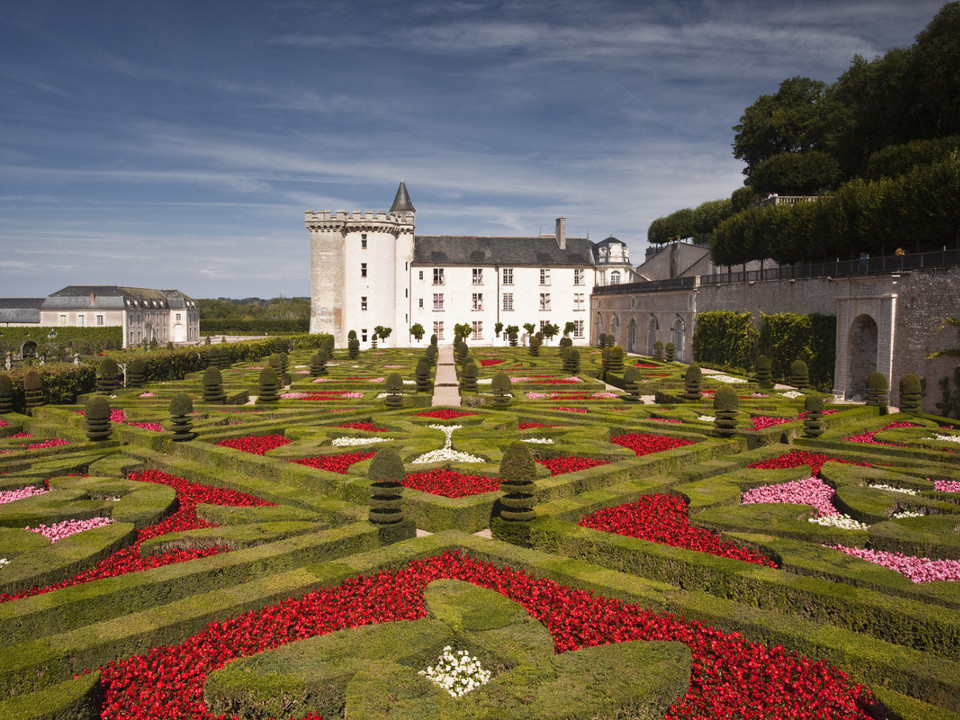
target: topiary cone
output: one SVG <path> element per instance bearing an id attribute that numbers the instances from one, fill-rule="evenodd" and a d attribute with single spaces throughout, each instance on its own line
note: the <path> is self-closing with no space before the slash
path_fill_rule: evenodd
<path id="1" fill-rule="evenodd" d="M 507 493 L 500 500 L 501 509 L 500 518 L 508 522 L 528 522 L 534 519 L 536 467 L 533 457 L 527 445 L 519 441 L 511 444 L 504 453 L 499 470 L 500 489 Z"/>
<path id="2" fill-rule="evenodd" d="M 609 352 L 607 370 L 610 373 L 620 375 L 624 372 L 624 352 L 622 347 L 618 345 L 614 345 Z"/>
<path id="3" fill-rule="evenodd" d="M 432 365 L 428 357 L 425 355 L 420 357 L 417 363 L 415 374 L 416 385 L 418 393 L 427 393 L 432 391 L 431 371 Z"/>
<path id="4" fill-rule="evenodd" d="M 715 434 L 720 437 L 733 437 L 738 423 L 739 398 L 735 390 L 727 385 L 718 389 L 714 397 Z"/>
<path id="5" fill-rule="evenodd" d="M 210 403 L 223 403 L 225 399 L 222 383 L 222 376 L 220 371 L 217 367 L 211 366 L 204 371 L 202 380 L 203 390 L 203 401 Z"/>
<path id="6" fill-rule="evenodd" d="M 676 358 L 676 345 L 672 342 L 668 342 L 665 347 L 665 357 L 666 361 L 670 362 L 674 362 Z"/>
<path id="7" fill-rule="evenodd" d="M 822 419 L 824 408 L 824 400 L 823 396 L 814 394 L 806 396 L 804 402 L 804 436 L 813 438 L 818 437 L 824 432 Z"/>
<path id="8" fill-rule="evenodd" d="M 105 357 L 99 364 L 97 372 L 97 388 L 100 393 L 107 394 L 112 394 L 121 387 L 122 374 L 121 374 L 117 363 L 113 358 Z"/>
<path id="9" fill-rule="evenodd" d="M 580 371 L 580 351 L 574 348 L 569 348 L 566 352 L 563 359 L 563 370 L 571 375 L 577 375 Z"/>
<path id="10" fill-rule="evenodd" d="M 176 442 L 182 442 L 191 440 L 197 436 L 192 430 L 192 425 L 190 416 L 193 411 L 193 402 L 191 397 L 185 393 L 177 393 L 171 399 L 169 407 L 171 418 L 171 430 L 173 434 L 172 440 Z"/>
<path id="11" fill-rule="evenodd" d="M 84 417 L 85 433 L 90 441 L 104 441 L 109 439 L 112 433 L 112 429 L 110 417 L 111 409 L 109 401 L 103 395 L 94 395 L 85 402 Z"/>
<path id="12" fill-rule="evenodd" d="M 311 356 L 310 361 L 310 372 L 313 377 L 318 377 L 325 376 L 328 372 L 327 366 L 328 356 L 327 351 L 321 348 L 318 352 Z"/>
<path id="13" fill-rule="evenodd" d="M 502 371 L 496 372 L 491 381 L 491 391 L 495 394 L 494 403 L 499 406 L 505 406 L 510 404 L 512 400 L 512 382 L 506 372 Z"/>
<path id="14" fill-rule="evenodd" d="M 766 389 L 772 388 L 774 384 L 772 378 L 772 364 L 769 358 L 765 355 L 761 355 L 757 357 L 756 366 L 756 374 L 755 379 L 759 386 Z"/>
<path id="15" fill-rule="evenodd" d="M 32 409 L 42 406 L 44 404 L 43 385 L 42 378 L 39 373 L 34 370 L 30 370 L 23 376 L 23 383 L 26 408 L 28 415 Z"/>
<path id="16" fill-rule="evenodd" d="M 146 383 L 147 366 L 144 360 L 140 358 L 136 358 L 128 364 L 127 381 L 127 387 L 141 387 Z"/>
<path id="17" fill-rule="evenodd" d="M 656 341 L 654 344 L 654 358 L 659 361 L 664 361 L 664 344 L 660 341 Z"/>
<path id="18" fill-rule="evenodd" d="M 478 371 L 477 366 L 473 363 L 468 363 L 462 368 L 460 386 L 462 392 L 477 392 L 477 381 Z"/>
<path id="19" fill-rule="evenodd" d="M 9 413 L 13 413 L 13 386 L 9 377 L 5 374 L 0 374 L 0 414 Z"/>
<path id="20" fill-rule="evenodd" d="M 401 407 L 403 404 L 403 381 L 401 376 L 397 373 L 390 373 L 385 380 L 385 389 L 388 394 L 385 400 L 385 404 L 389 407 Z"/>
<path id="21" fill-rule="evenodd" d="M 698 402 L 701 400 L 702 380 L 702 371 L 698 364 L 694 363 L 687 368 L 684 378 L 684 392 L 682 395 L 683 399 Z"/>
<path id="22" fill-rule="evenodd" d="M 623 376 L 623 388 L 628 395 L 626 399 L 636 402 L 639 399 L 641 374 L 636 367 L 632 366 L 625 369 Z"/>
<path id="23" fill-rule="evenodd" d="M 790 384 L 798 389 L 806 389 L 809 385 L 809 374 L 807 364 L 801 360 L 795 360 L 790 367 Z"/>
<path id="24" fill-rule="evenodd" d="M 386 448 L 378 451 L 371 462 L 367 476 L 373 481 L 370 487 L 370 508 L 368 520 L 375 525 L 392 525 L 403 521 L 402 499 L 403 481 L 406 475 L 401 457 L 394 448 Z"/>
<path id="25" fill-rule="evenodd" d="M 360 349 L 360 341 L 355 337 L 348 340 L 348 357 L 352 360 L 358 358 Z"/>
<path id="26" fill-rule="evenodd" d="M 901 411 L 913 413 L 920 411 L 922 396 L 922 383 L 919 377 L 914 374 L 906 374 L 901 377 L 899 385 L 899 406 Z"/>
<path id="27" fill-rule="evenodd" d="M 279 391 L 280 387 L 276 372 L 272 367 L 267 367 L 260 371 L 258 382 L 258 403 L 275 403 L 279 401 Z"/>
<path id="28" fill-rule="evenodd" d="M 535 357 L 539 357 L 539 351 L 541 346 L 541 342 L 539 338 L 533 335 L 529 340 L 528 351 L 529 355 Z"/>

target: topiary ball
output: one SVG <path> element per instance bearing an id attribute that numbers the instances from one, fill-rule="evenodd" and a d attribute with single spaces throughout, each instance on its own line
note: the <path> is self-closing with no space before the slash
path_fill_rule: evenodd
<path id="1" fill-rule="evenodd" d="M 368 516 L 369 521 L 376 525 L 390 525 L 403 522 L 402 499 L 403 481 L 406 475 L 402 460 L 398 452 L 393 448 L 386 448 L 378 451 L 371 462 L 368 475 L 373 482 L 370 487 L 370 508 Z"/>
<path id="2" fill-rule="evenodd" d="M 632 366 L 624 370 L 623 379 L 623 390 L 629 394 L 629 399 L 634 401 L 639 397 L 641 374 L 636 367 Z"/>
<path id="3" fill-rule="evenodd" d="M 718 389 L 714 397 L 715 434 L 720 437 L 730 437 L 734 435 L 738 422 L 739 398 L 736 391 L 727 385 Z"/>
<path id="4" fill-rule="evenodd" d="M 218 367 L 210 366 L 204 372 L 202 377 L 203 395 L 203 401 L 210 403 L 222 403 L 225 399 L 222 383 L 222 374 Z"/>
<path id="5" fill-rule="evenodd" d="M 85 433 L 90 441 L 103 441 L 108 440 L 112 432 L 111 419 L 111 409 L 109 401 L 104 396 L 95 395 L 86 400 L 84 412 Z"/>
<path id="6" fill-rule="evenodd" d="M 192 440 L 196 435 L 192 430 L 192 424 L 190 420 L 190 415 L 193 411 L 193 402 L 191 397 L 185 393 L 177 393 L 171 398 L 169 407 L 171 418 L 171 428 L 173 435 L 172 440 L 176 442 L 180 442 Z"/>
<path id="7" fill-rule="evenodd" d="M 498 405 L 508 405 L 512 400 L 512 382 L 506 372 L 502 371 L 498 371 L 493 377 L 491 381 L 491 390 L 496 396 L 494 402 Z"/>
<path id="8" fill-rule="evenodd" d="M 30 370 L 23 376 L 23 383 L 26 409 L 28 413 L 33 409 L 44 405 L 43 382 L 42 378 L 38 372 L 34 370 Z"/>
<path id="9" fill-rule="evenodd" d="M 772 374 L 772 364 L 769 358 L 765 355 L 761 355 L 757 357 L 756 366 L 756 372 L 755 381 L 763 388 L 769 388 L 773 387 Z"/>
<path id="10" fill-rule="evenodd" d="M 260 371 L 258 382 L 258 397 L 257 402 L 264 403 L 274 403 L 279 401 L 279 392 L 280 386 L 276 371 L 271 367 L 266 367 Z"/>
<path id="11" fill-rule="evenodd" d="M 672 342 L 668 342 L 665 347 L 665 357 L 666 361 L 670 362 L 674 362 L 676 359 L 676 345 Z"/>
<path id="12" fill-rule="evenodd" d="M 799 389 L 806 389 L 809 385 L 809 373 L 807 364 L 801 360 L 795 360 L 790 367 L 790 384 Z"/>

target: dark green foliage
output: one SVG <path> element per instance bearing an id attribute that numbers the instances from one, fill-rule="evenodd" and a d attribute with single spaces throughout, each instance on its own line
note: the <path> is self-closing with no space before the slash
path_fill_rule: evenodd
<path id="1" fill-rule="evenodd" d="M 319 348 L 327 352 L 328 359 L 332 359 L 335 348 L 335 341 L 333 337 L 328 335 L 329 336 L 324 336 L 323 340 L 322 340 Z"/>
<path id="2" fill-rule="evenodd" d="M 936 406 L 943 416 L 955 418 L 960 417 L 960 365 L 956 365 L 954 369 L 951 377 L 944 377 L 939 380 L 939 384 L 942 392 L 942 398 L 940 402 L 936 403 Z M 951 390 L 951 379 L 953 387 Z"/>
<path id="3" fill-rule="evenodd" d="M 260 371 L 258 381 L 258 403 L 275 403 L 279 401 L 279 394 L 280 386 L 276 371 L 271 367 L 267 367 Z"/>
<path id="4" fill-rule="evenodd" d="M 539 352 L 541 345 L 541 341 L 539 337 L 535 336 L 530 337 L 528 351 L 530 356 L 537 357 L 539 356 Z"/>
<path id="5" fill-rule="evenodd" d="M 654 344 L 654 358 L 659 361 L 664 361 L 664 344 L 660 341 L 656 341 Z M 695 334 L 694 340 L 695 342 L 695 355 L 696 353 L 696 332 Z M 703 359 L 699 356 L 698 354 L 698 359 Z"/>
<path id="6" fill-rule="evenodd" d="M 509 325 L 503 330 L 506 335 L 510 346 L 515 348 L 518 344 L 519 327 L 515 325 Z"/>
<path id="7" fill-rule="evenodd" d="M 888 391 L 889 387 L 887 379 L 885 375 L 878 371 L 874 371 L 867 377 L 866 396 L 866 404 L 870 406 L 881 408 L 881 414 L 885 414 L 888 406 Z"/>
<path id="8" fill-rule="evenodd" d="M 360 343 L 355 336 L 348 341 L 348 357 L 352 360 L 358 359 L 360 348 Z"/>
<path id="9" fill-rule="evenodd" d="M 832 315 L 784 313 L 764 315 L 757 343 L 759 351 L 770 358 L 772 377 L 783 379 L 789 378 L 789 367 L 792 360 L 800 359 L 808 364 L 809 385 L 824 390 L 832 387 L 835 361 L 836 329 L 836 317 Z"/>
<path id="10" fill-rule="evenodd" d="M 475 393 L 477 390 L 477 384 L 478 370 L 476 365 L 472 362 L 464 365 L 461 372 L 460 385 L 461 392 L 468 392 Z"/>
<path id="11" fill-rule="evenodd" d="M 436 334 L 432 334 L 430 338 L 430 345 L 434 347 L 437 347 L 438 342 L 438 338 Z"/>
<path id="12" fill-rule="evenodd" d="M 190 415 L 193 411 L 193 402 L 191 397 L 185 393 L 177 393 L 171 399 L 169 407 L 171 419 L 171 430 L 173 434 L 172 440 L 176 442 L 182 442 L 191 440 L 197 436 L 192 430 L 192 424 L 190 419 Z"/>
<path id="13" fill-rule="evenodd" d="M 559 344 L 558 344 L 561 349 L 567 347 L 572 347 L 574 341 L 569 337 L 565 336 L 560 339 Z"/>
<path id="14" fill-rule="evenodd" d="M 321 349 L 310 357 L 310 371 L 312 377 L 318 377 L 325 376 L 328 372 L 327 365 L 328 359 L 328 355 L 326 350 Z"/>
<path id="15" fill-rule="evenodd" d="M 715 434 L 720 437 L 733 437 L 738 422 L 739 398 L 736 391 L 727 385 L 718 389 L 714 397 Z"/>
<path id="16" fill-rule="evenodd" d="M 804 436 L 812 438 L 819 437 L 824 431 L 822 418 L 824 410 L 824 396 L 817 394 L 806 395 L 804 402 Z"/>
<path id="17" fill-rule="evenodd" d="M 347 335 L 348 341 L 351 340 L 357 339 L 357 334 L 355 330 L 350 330 Z"/>
<path id="18" fill-rule="evenodd" d="M 203 401 L 209 403 L 223 403 L 225 399 L 221 372 L 217 367 L 211 366 L 204 371 L 202 380 L 203 390 Z"/>
<path id="19" fill-rule="evenodd" d="M 426 347 L 424 352 L 424 356 L 428 359 L 432 366 L 434 366 L 437 364 L 438 352 L 438 348 L 435 344 L 431 344 Z"/>
<path id="20" fill-rule="evenodd" d="M 771 360 L 765 355 L 762 354 L 757 357 L 756 364 L 756 371 L 755 380 L 761 388 L 767 389 L 772 388 L 774 384 L 771 371 Z"/>
<path id="21" fill-rule="evenodd" d="M 513 442 L 504 452 L 498 475 L 501 489 L 507 494 L 501 499 L 500 519 L 509 522 L 526 522 L 534 519 L 535 515 L 533 508 L 536 500 L 535 494 L 536 464 L 528 446 L 522 442 Z"/>
<path id="22" fill-rule="evenodd" d="M 674 362 L 676 359 L 676 345 L 672 342 L 668 342 L 665 347 L 665 358 L 667 362 Z"/>
<path id="23" fill-rule="evenodd" d="M 641 378 L 641 374 L 637 367 L 631 366 L 626 368 L 623 374 L 623 389 L 628 395 L 627 400 L 634 402 L 640 400 Z"/>
<path id="24" fill-rule="evenodd" d="M 607 336 L 606 333 L 600 333 L 598 337 L 598 347 L 601 349 L 606 347 L 606 340 Z"/>
<path id="25" fill-rule="evenodd" d="M 710 241 L 713 228 L 734 211 L 731 199 L 722 199 L 703 203 L 696 208 L 685 208 L 655 220 L 650 225 L 647 236 L 650 243 L 659 245 L 692 237 L 695 242 Z"/>
<path id="26" fill-rule="evenodd" d="M 919 412 L 922 396 L 922 384 L 920 378 L 914 374 L 906 374 L 901 377 L 899 385 L 899 408 L 901 412 Z"/>
<path id="27" fill-rule="evenodd" d="M 373 481 L 370 487 L 370 509 L 368 517 L 370 522 L 376 525 L 391 525 L 403 521 L 402 497 L 403 481 L 406 475 L 401 457 L 394 448 L 385 448 L 378 451 L 371 462 L 369 470 L 369 478 Z"/>
<path id="28" fill-rule="evenodd" d="M 799 389 L 804 389 L 809 387 L 809 376 L 807 364 L 801 360 L 796 360 L 791 363 L 790 368 L 789 384 Z"/>
<path id="29" fill-rule="evenodd" d="M 624 371 L 624 352 L 622 346 L 616 345 L 610 348 L 607 366 L 607 371 L 612 374 L 621 375 Z"/>
<path id="30" fill-rule="evenodd" d="M 136 358 L 129 363 L 127 371 L 127 387 L 141 387 L 145 384 L 147 375 L 147 366 L 143 359 Z"/>
<path id="31" fill-rule="evenodd" d="M 601 351 L 601 370 L 604 378 L 609 369 L 610 348 L 604 346 Z"/>
<path id="32" fill-rule="evenodd" d="M 610 348 L 614 346 L 615 342 L 615 338 L 613 334 L 607 334 L 605 338 L 605 347 Z"/>
<path id="33" fill-rule="evenodd" d="M 571 347 L 566 349 L 563 355 L 563 370 L 571 375 L 577 375 L 580 371 L 580 352 L 575 348 Z"/>
<path id="34" fill-rule="evenodd" d="M 97 376 L 97 387 L 98 391 L 104 394 L 111 394 L 116 392 L 122 385 L 122 375 L 115 359 L 108 357 L 104 357 L 98 365 Z"/>
<path id="35" fill-rule="evenodd" d="M 692 344 L 694 357 L 699 364 L 714 367 L 747 368 L 751 366 L 756 336 L 751 314 L 726 311 L 698 313 Z"/>
<path id="36" fill-rule="evenodd" d="M 29 370 L 23 377 L 23 382 L 25 402 L 25 406 L 28 413 L 33 409 L 44 404 L 43 382 L 39 373 L 33 370 Z"/>
<path id="37" fill-rule="evenodd" d="M 419 358 L 415 372 L 415 377 L 417 385 L 417 393 L 428 393 L 432 391 L 431 371 L 432 365 L 428 357 L 425 355 Z"/>
<path id="38" fill-rule="evenodd" d="M 388 407 L 401 407 L 403 404 L 403 380 L 399 373 L 394 372 L 387 375 L 384 385 L 385 389 L 388 394 L 384 401 Z"/>
<path id="39" fill-rule="evenodd" d="M 110 416 L 111 410 L 109 401 L 101 395 L 94 395 L 87 400 L 84 411 L 85 432 L 90 441 L 103 441 L 109 439 L 112 432 Z"/>
<path id="40" fill-rule="evenodd" d="M 509 405 L 512 400 L 512 383 L 506 372 L 502 371 L 497 371 L 493 377 L 491 383 L 491 391 L 495 394 L 494 403 L 499 406 Z"/>
<path id="41" fill-rule="evenodd" d="M 694 363 L 687 368 L 684 378 L 684 386 L 685 390 L 682 397 L 686 400 L 699 402 L 701 398 L 702 382 L 702 372 L 700 366 Z"/>
<path id="42" fill-rule="evenodd" d="M 13 385 L 9 377 L 5 374 L 0 374 L 0 414 L 13 412 Z"/>

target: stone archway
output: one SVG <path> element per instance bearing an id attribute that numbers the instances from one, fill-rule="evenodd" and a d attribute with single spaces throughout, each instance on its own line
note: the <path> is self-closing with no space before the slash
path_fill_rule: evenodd
<path id="1" fill-rule="evenodd" d="M 648 355 L 653 356 L 655 352 L 654 346 L 658 339 L 659 323 L 656 316 L 651 316 L 648 325 L 647 350 Z"/>
<path id="2" fill-rule="evenodd" d="M 636 321 L 632 317 L 628 326 L 627 346 L 627 351 L 631 353 L 636 353 Z"/>
<path id="3" fill-rule="evenodd" d="M 850 327 L 847 345 L 847 384 L 846 395 L 848 399 L 865 400 L 867 376 L 878 369 L 878 350 L 879 330 L 877 322 L 870 315 L 862 314 L 855 318 Z"/>
<path id="4" fill-rule="evenodd" d="M 21 345 L 20 352 L 20 358 L 23 359 L 31 358 L 36 356 L 38 345 L 36 341 L 28 340 Z"/>
<path id="5" fill-rule="evenodd" d="M 604 326 L 603 321 L 603 317 L 602 313 L 597 313 L 595 325 L 595 338 L 596 342 L 599 342 L 599 336 L 604 333 L 603 328 Z"/>
<path id="6" fill-rule="evenodd" d="M 610 327 L 608 335 L 612 337 L 614 344 L 619 344 L 618 339 L 619 325 L 619 321 L 617 315 L 613 315 L 610 322 Z"/>
<path id="7" fill-rule="evenodd" d="M 673 324 L 671 331 L 671 340 L 675 346 L 675 356 L 678 361 L 683 361 L 685 346 L 685 324 L 683 318 L 678 316 Z"/>

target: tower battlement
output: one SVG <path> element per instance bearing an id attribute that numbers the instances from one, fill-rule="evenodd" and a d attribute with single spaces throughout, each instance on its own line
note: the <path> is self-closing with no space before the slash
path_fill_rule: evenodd
<path id="1" fill-rule="evenodd" d="M 339 210 L 335 211 L 322 210 L 318 211 L 305 211 L 305 223 L 308 229 L 320 231 L 336 231 L 343 232 L 356 231 L 389 232 L 395 234 L 411 232 L 414 225 L 414 214 L 409 212 L 391 213 L 384 211 L 351 211 Z"/>

